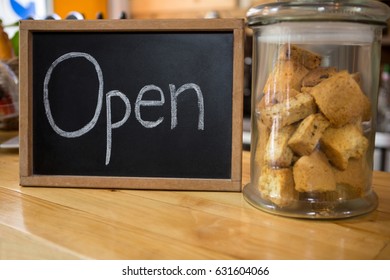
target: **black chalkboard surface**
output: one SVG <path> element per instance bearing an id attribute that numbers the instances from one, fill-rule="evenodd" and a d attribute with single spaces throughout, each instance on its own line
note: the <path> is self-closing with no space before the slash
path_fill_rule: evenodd
<path id="1" fill-rule="evenodd" d="M 241 20 L 210 20 L 142 21 L 127 20 L 123 21 L 56 21 L 49 24 L 45 21 L 21 21 L 21 44 L 25 44 L 21 56 L 21 63 L 26 62 L 21 73 L 21 134 L 26 142 L 21 144 L 21 185 L 32 186 L 177 189 L 222 190 L 241 190 L 241 169 L 242 74 L 243 24 Z"/>

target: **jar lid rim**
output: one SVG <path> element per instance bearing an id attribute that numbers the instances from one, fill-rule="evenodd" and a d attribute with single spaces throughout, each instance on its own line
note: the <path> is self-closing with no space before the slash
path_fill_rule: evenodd
<path id="1" fill-rule="evenodd" d="M 294 0 L 292 1 L 279 1 L 260 5 L 250 8 L 247 12 L 247 21 L 249 26 L 256 25 L 264 25 L 287 21 L 343 21 L 374 24 L 385 25 L 390 17 L 390 7 L 380 1 L 344 0 L 343 1 L 337 0 Z"/>

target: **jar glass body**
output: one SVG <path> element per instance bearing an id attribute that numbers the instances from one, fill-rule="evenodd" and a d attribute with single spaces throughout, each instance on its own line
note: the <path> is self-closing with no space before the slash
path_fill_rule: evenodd
<path id="1" fill-rule="evenodd" d="M 283 21 L 265 25 L 250 26 L 253 30 L 253 69 L 251 131 L 251 183 L 244 188 L 244 196 L 253 205 L 268 212 L 293 217 L 325 219 L 351 217 L 369 212 L 377 207 L 377 197 L 372 188 L 372 172 L 376 125 L 377 98 L 379 79 L 381 43 L 383 25 L 354 22 L 330 21 Z"/>

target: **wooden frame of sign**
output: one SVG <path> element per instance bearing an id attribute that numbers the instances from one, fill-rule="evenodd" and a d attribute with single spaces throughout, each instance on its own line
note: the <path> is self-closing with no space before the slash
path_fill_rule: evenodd
<path id="1" fill-rule="evenodd" d="M 241 191 L 244 40 L 244 21 L 240 19 L 197 19 L 193 20 L 124 20 L 60 21 L 28 20 L 20 22 L 20 185 L 25 186 L 101 188 L 141 189 Z"/>

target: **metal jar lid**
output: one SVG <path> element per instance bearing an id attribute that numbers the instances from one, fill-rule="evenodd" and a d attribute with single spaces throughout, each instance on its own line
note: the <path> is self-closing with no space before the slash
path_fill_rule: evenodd
<path id="1" fill-rule="evenodd" d="M 386 25 L 387 20 L 390 16 L 390 7 L 380 1 L 366 0 L 297 0 L 293 1 L 279 1 L 267 4 L 263 4 L 249 9 L 247 13 L 248 26 L 265 25 L 279 22 L 294 21 L 332 21 L 355 22 L 382 25 Z"/>

